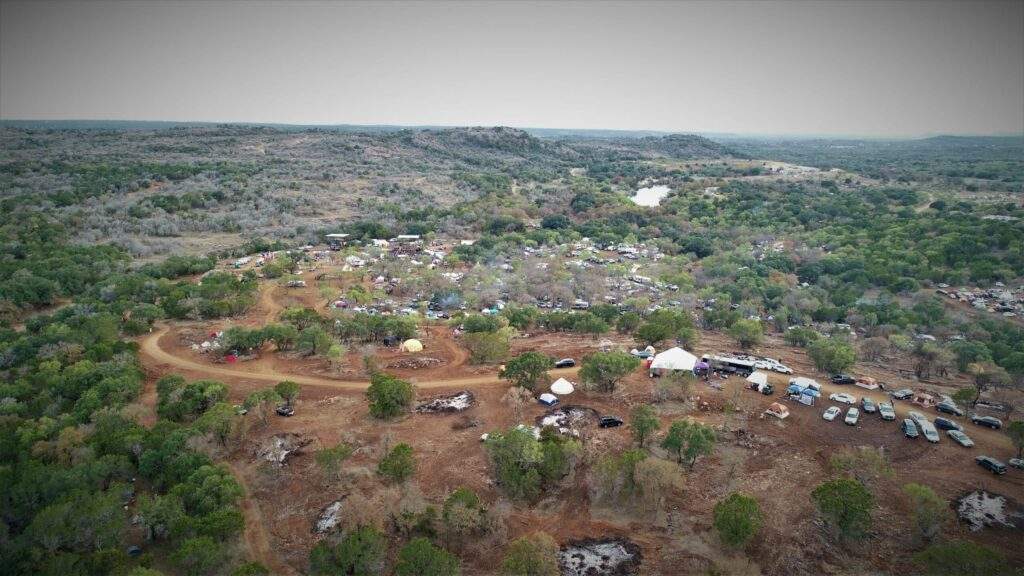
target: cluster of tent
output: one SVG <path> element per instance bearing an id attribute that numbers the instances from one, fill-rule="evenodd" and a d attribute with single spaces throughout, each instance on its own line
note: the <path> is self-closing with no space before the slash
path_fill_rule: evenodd
<path id="1" fill-rule="evenodd" d="M 568 395 L 574 392 L 575 387 L 571 382 L 561 377 L 551 384 L 549 392 L 544 393 L 539 396 L 539 401 L 543 404 L 550 406 L 555 404 L 559 401 L 558 396 L 563 396 Z"/>

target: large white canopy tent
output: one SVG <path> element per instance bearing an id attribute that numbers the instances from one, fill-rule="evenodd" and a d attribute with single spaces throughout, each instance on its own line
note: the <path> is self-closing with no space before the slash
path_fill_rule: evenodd
<path id="1" fill-rule="evenodd" d="M 679 347 L 673 347 L 654 356 L 650 367 L 652 374 L 670 371 L 692 371 L 698 359 L 695 355 Z"/>
<path id="2" fill-rule="evenodd" d="M 574 385 L 569 381 L 564 378 L 559 378 L 550 387 L 551 392 L 558 395 L 567 395 L 574 392 Z"/>

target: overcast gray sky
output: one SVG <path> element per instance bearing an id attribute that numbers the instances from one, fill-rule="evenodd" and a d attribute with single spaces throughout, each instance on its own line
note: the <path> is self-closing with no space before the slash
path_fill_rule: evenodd
<path id="1" fill-rule="evenodd" d="M 417 3 L 133 2 L 3 2 L 0 6 L 0 119 L 103 119 L 351 124 L 470 125 L 791 134 L 916 135 L 943 133 L 1024 133 L 1024 2 L 941 2 L 557 3 Z"/>

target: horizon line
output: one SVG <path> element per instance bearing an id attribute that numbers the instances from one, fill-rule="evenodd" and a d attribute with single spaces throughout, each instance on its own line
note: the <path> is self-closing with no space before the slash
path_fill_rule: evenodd
<path id="1" fill-rule="evenodd" d="M 764 138 L 896 140 L 915 140 L 946 136 L 967 137 L 1024 138 L 1024 132 L 954 132 L 942 131 L 914 134 L 890 135 L 862 133 L 767 132 L 749 132 L 653 129 L 643 128 L 591 128 L 524 126 L 517 126 L 502 124 L 423 124 L 319 122 L 303 123 L 248 121 L 104 119 L 76 118 L 46 119 L 41 118 L 0 118 L 0 125 L 23 124 L 71 124 L 78 123 L 89 124 L 163 124 L 183 126 L 216 126 L 220 125 L 295 128 L 350 128 L 431 130 L 481 127 L 486 128 L 506 128 L 530 131 L 638 133 L 648 135 L 674 135 L 687 134 L 707 137 Z"/>

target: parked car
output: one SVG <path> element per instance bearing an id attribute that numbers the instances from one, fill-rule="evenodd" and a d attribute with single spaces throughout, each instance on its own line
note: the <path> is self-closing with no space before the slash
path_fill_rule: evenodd
<path id="1" fill-rule="evenodd" d="M 1008 460 L 1009 466 L 1023 470 L 1024 470 L 1024 458 L 1012 458 Z"/>
<path id="2" fill-rule="evenodd" d="M 856 425 L 858 421 L 859 417 L 859 410 L 854 407 L 850 407 L 847 412 L 844 420 L 845 424 L 850 425 Z"/>
<path id="3" fill-rule="evenodd" d="M 928 418 L 920 412 L 914 411 L 908 411 L 907 415 L 910 419 L 914 420 L 916 424 L 920 425 L 923 422 L 929 422 Z"/>
<path id="4" fill-rule="evenodd" d="M 970 448 L 974 446 L 973 441 L 964 433 L 962 431 L 953 429 L 947 431 L 947 435 L 951 438 L 957 443 L 964 447 Z"/>
<path id="5" fill-rule="evenodd" d="M 599 428 L 611 428 L 620 426 L 624 423 L 622 420 L 614 416 L 602 416 L 599 420 Z"/>
<path id="6" fill-rule="evenodd" d="M 936 411 L 944 413 L 959 416 L 963 416 L 964 414 L 963 410 L 962 410 L 954 404 L 947 402 L 941 402 L 936 405 Z"/>
<path id="7" fill-rule="evenodd" d="M 919 435 L 917 427 L 914 421 L 910 419 L 904 419 L 903 423 L 901 427 L 906 437 L 913 439 L 916 439 Z"/>
<path id="8" fill-rule="evenodd" d="M 892 398 L 896 400 L 905 400 L 909 399 L 913 397 L 913 390 L 906 388 L 891 392 Z"/>
<path id="9" fill-rule="evenodd" d="M 575 360 L 571 358 L 564 358 L 554 363 L 554 368 L 565 368 L 574 367 L 576 364 Z"/>
<path id="10" fill-rule="evenodd" d="M 861 402 L 861 407 L 864 412 L 868 414 L 874 413 L 877 411 L 877 407 L 873 400 L 867 397 L 862 397 Z"/>
<path id="11" fill-rule="evenodd" d="M 926 421 L 917 422 L 922 434 L 929 443 L 939 443 L 940 437 L 936 428 L 932 423 Z"/>
<path id="12" fill-rule="evenodd" d="M 834 384 L 841 385 L 845 385 L 854 384 L 857 380 L 855 378 L 849 375 L 845 374 L 837 374 L 832 376 L 830 380 Z"/>
<path id="13" fill-rule="evenodd" d="M 896 416 L 893 406 L 889 403 L 879 403 L 878 408 L 879 413 L 882 420 L 891 421 L 895 420 Z"/>
<path id="14" fill-rule="evenodd" d="M 294 413 L 294 408 L 291 406 L 286 404 L 284 405 L 277 406 L 276 411 L 277 414 L 284 417 L 291 417 Z"/>
<path id="15" fill-rule="evenodd" d="M 951 420 L 944 418 L 939 417 L 934 420 L 934 424 L 937 429 L 944 430 L 952 430 L 963 431 L 963 427 L 957 423 Z"/>
<path id="16" fill-rule="evenodd" d="M 852 405 L 856 402 L 856 398 L 852 395 L 847 393 L 834 393 L 829 396 L 830 400 L 834 401 L 848 404 Z"/>
<path id="17" fill-rule="evenodd" d="M 977 464 L 997 475 L 1001 475 L 1006 473 L 1007 465 L 994 458 L 987 456 L 977 456 L 975 459 Z"/>
<path id="18" fill-rule="evenodd" d="M 1001 420 L 990 416 L 980 416 L 976 414 L 972 414 L 970 418 L 973 423 L 977 425 L 984 426 L 994 429 L 999 429 L 1003 426 Z"/>
<path id="19" fill-rule="evenodd" d="M 833 406 L 825 410 L 823 414 L 823 419 L 827 421 L 832 421 L 841 413 L 841 409 L 837 407 Z"/>

